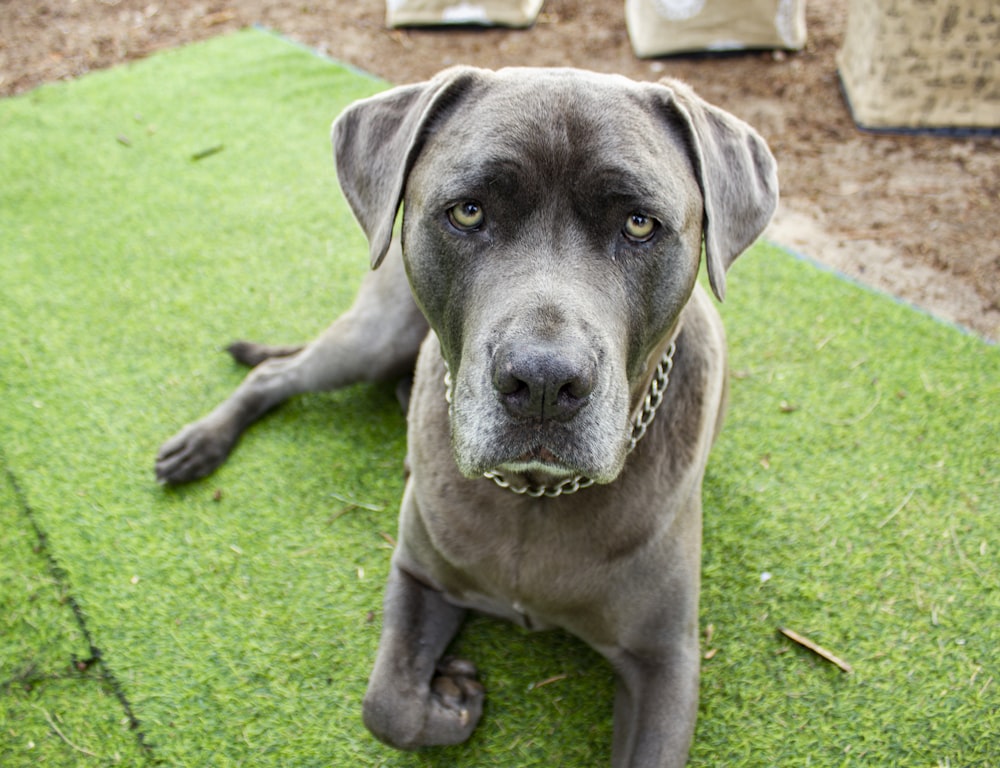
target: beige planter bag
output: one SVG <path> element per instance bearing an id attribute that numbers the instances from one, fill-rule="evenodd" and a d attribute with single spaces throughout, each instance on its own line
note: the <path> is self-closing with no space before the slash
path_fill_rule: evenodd
<path id="1" fill-rule="evenodd" d="M 634 51 L 641 58 L 685 52 L 754 49 L 801 49 L 806 42 L 805 0 L 625 0 L 626 23 Z"/>
<path id="2" fill-rule="evenodd" d="M 1000 15 L 997 0 L 850 0 L 843 45 L 836 59 L 842 83 L 856 122 L 863 127 L 877 129 L 928 129 L 951 128 L 987 129 L 1000 127 Z"/>
<path id="3" fill-rule="evenodd" d="M 445 0 L 387 0 L 387 23 L 390 27 L 452 25 L 471 25 L 517 27 L 528 27 L 534 24 L 544 0 L 469 0 L 465 1 Z"/>

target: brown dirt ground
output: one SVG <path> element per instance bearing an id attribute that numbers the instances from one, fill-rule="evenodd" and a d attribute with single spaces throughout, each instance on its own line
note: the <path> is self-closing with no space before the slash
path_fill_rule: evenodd
<path id="1" fill-rule="evenodd" d="M 865 134 L 855 129 L 840 92 L 834 58 L 843 37 L 847 0 L 814 1 L 808 5 L 809 45 L 799 53 L 758 52 L 720 56 L 694 56 L 642 61 L 633 56 L 626 33 L 622 0 L 547 0 L 537 24 L 531 30 L 451 29 L 393 31 L 385 28 L 383 0 L 0 0 L 0 95 L 16 95 L 47 81 L 70 78 L 169 48 L 258 23 L 329 55 L 397 83 L 424 79 L 448 64 L 465 63 L 494 68 L 506 65 L 577 66 L 650 80 L 669 75 L 689 81 L 703 96 L 753 123 L 768 140 L 779 161 L 783 203 L 769 237 L 994 340 L 1000 339 L 1000 243 L 997 211 L 1000 200 L 1000 139 Z"/>

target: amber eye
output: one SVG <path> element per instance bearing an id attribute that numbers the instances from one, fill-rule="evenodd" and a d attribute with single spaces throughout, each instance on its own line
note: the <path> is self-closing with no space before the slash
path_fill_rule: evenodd
<path id="1" fill-rule="evenodd" d="M 448 214 L 449 220 L 453 226 L 462 231 L 473 231 L 477 229 L 482 225 L 484 218 L 484 213 L 481 205 L 474 201 L 464 201 L 455 205 L 448 210 Z"/>
<path id="2" fill-rule="evenodd" d="M 645 242 L 651 239 L 656 229 L 656 221 L 652 218 L 642 213 L 631 213 L 625 222 L 624 233 L 627 238 L 635 242 Z"/>

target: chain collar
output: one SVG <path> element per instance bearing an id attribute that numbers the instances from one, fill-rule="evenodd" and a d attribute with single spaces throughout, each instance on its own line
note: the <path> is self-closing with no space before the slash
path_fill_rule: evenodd
<path id="1" fill-rule="evenodd" d="M 679 328 L 659 362 L 638 414 L 632 419 L 632 431 L 627 454 L 631 453 L 639 442 L 645 435 L 649 426 L 652 422 L 667 390 L 679 333 Z M 491 480 L 498 486 L 520 495 L 525 495 L 533 498 L 546 497 L 552 498 L 573 493 L 593 485 L 595 481 L 591 478 L 579 475 L 563 480 L 552 486 L 514 486 L 498 472 L 488 471 L 483 476 Z M 450 408 L 452 401 L 452 383 L 450 369 L 445 360 L 445 373 L 443 378 L 445 389 L 445 398 Z"/>

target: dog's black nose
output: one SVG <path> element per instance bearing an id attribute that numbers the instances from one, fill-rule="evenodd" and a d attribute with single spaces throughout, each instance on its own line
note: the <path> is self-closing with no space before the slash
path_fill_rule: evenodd
<path id="1" fill-rule="evenodd" d="M 525 419 L 567 421 L 575 416 L 588 399 L 594 388 L 596 379 L 596 363 L 586 354 L 568 352 L 555 346 L 512 346 L 498 350 L 493 363 L 492 382 L 499 400 L 511 416 Z"/>

